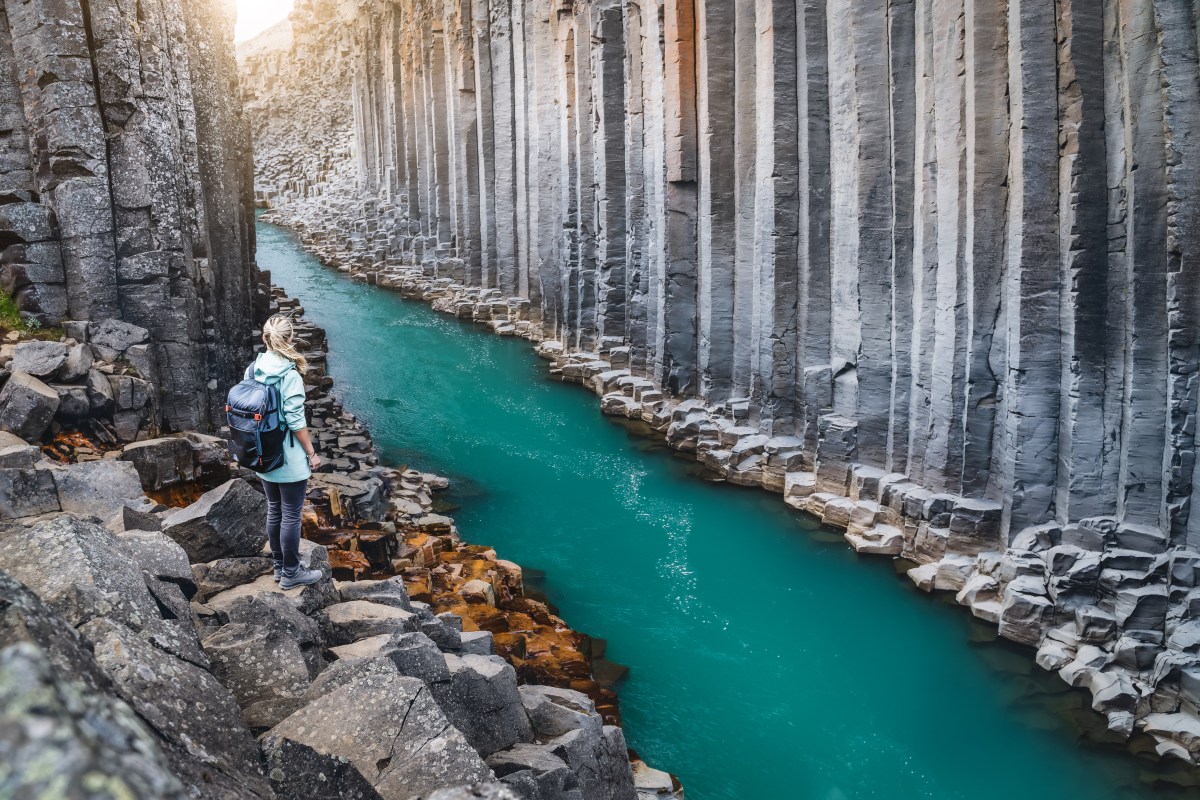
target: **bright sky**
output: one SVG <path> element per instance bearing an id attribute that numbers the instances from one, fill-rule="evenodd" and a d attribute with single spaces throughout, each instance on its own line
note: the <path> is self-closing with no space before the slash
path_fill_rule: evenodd
<path id="1" fill-rule="evenodd" d="M 282 19 L 293 9 L 294 0 L 237 0 L 237 21 L 235 33 L 235 41 L 241 42 L 252 38 Z"/>

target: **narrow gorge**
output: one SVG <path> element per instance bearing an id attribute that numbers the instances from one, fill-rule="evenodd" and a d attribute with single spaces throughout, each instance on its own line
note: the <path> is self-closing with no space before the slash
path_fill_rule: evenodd
<path id="1" fill-rule="evenodd" d="M 887 1 L 573 3 L 298 0 L 289 20 L 241 47 L 243 89 L 255 141 L 255 198 L 329 264 L 503 333 L 534 339 L 556 375 L 596 390 L 607 413 L 638 420 L 730 482 L 782 492 L 788 503 L 840 529 L 858 552 L 900 557 L 921 589 L 946 591 L 1072 685 L 1086 688 L 1115 735 L 1151 734 L 1161 755 L 1193 762 L 1200 750 L 1200 622 L 1195 622 L 1200 515 L 1193 515 L 1198 301 L 1195 125 L 1200 114 L 1196 8 L 1172 2 Z"/>

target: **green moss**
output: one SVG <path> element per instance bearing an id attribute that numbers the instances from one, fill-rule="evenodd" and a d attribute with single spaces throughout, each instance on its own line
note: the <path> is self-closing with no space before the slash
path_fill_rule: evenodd
<path id="1" fill-rule="evenodd" d="M 65 331 L 61 328 L 44 328 L 35 320 L 27 320 L 22 318 L 13 299 L 5 291 L 0 291 L 0 334 L 15 330 L 31 335 L 35 338 L 53 340 L 61 339 L 65 335 Z"/>

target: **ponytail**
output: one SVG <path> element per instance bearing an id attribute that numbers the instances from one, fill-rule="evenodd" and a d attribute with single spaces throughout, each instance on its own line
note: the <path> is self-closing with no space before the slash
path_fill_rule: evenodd
<path id="1" fill-rule="evenodd" d="M 307 362 L 303 355 L 297 350 L 293 342 L 294 332 L 292 321 L 289 315 L 277 314 L 269 319 L 263 326 L 262 335 L 263 342 L 268 350 L 294 362 L 301 375 L 305 375 L 307 368 Z"/>

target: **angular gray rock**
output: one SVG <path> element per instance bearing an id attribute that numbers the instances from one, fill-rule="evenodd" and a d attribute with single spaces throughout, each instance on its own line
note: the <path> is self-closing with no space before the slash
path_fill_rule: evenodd
<path id="1" fill-rule="evenodd" d="M 278 800 L 384 800 L 381 796 L 348 759 L 320 752 L 308 746 L 286 738 L 268 737 L 261 744 L 266 773 Z"/>
<path id="2" fill-rule="evenodd" d="M 35 516 L 60 510 L 60 502 L 52 473 L 46 469 L 28 467 L 0 469 L 0 521 Z"/>
<path id="3" fill-rule="evenodd" d="M 557 747 L 535 744 L 518 744 L 511 748 L 488 756 L 487 763 L 499 779 L 515 788 L 520 795 L 528 800 L 584 800 L 578 777 L 556 752 Z"/>
<path id="4" fill-rule="evenodd" d="M 58 392 L 36 378 L 23 373 L 14 373 L 4 384 L 0 392 L 0 431 L 8 431 L 31 443 L 40 440 L 52 421 L 60 403 Z"/>
<path id="5" fill-rule="evenodd" d="M 337 582 L 336 587 L 343 601 L 366 600 L 375 603 L 392 606 L 408 611 L 413 610 L 409 597 L 402 578 L 398 576 L 383 580 L 366 580 L 347 582 Z"/>
<path id="6" fill-rule="evenodd" d="M 133 464 L 145 489 L 154 490 L 176 483 L 194 480 L 196 476 L 195 470 L 193 446 L 188 439 L 180 437 L 167 437 L 131 443 L 122 448 L 121 459 Z"/>
<path id="7" fill-rule="evenodd" d="M 151 594 L 140 565 L 117 537 L 101 526 L 67 515 L 58 515 L 29 528 L 0 529 L 0 562 L 7 573 L 24 584 L 70 624 L 78 627 L 93 619 L 102 618 L 120 623 L 164 651 L 204 667 L 208 665 L 190 619 L 163 619 L 157 601 Z"/>
<path id="8" fill-rule="evenodd" d="M 208 492 L 191 505 L 173 512 L 164 519 L 163 532 L 182 546 L 192 562 L 208 562 L 219 558 L 257 556 L 266 542 L 265 522 L 266 516 L 266 500 L 244 480 L 235 478 Z"/>
<path id="9" fill-rule="evenodd" d="M 497 656 L 485 656 L 444 654 L 450 674 L 449 682 L 433 684 L 431 688 L 449 718 L 477 751 L 486 756 L 520 743 L 533 741 L 533 731 L 518 690 L 516 673 L 512 666 Z"/>
<path id="10" fill-rule="evenodd" d="M 31 341 L 21 343 L 16 347 L 10 369 L 13 373 L 21 372 L 42 379 L 54 378 L 67 361 L 69 351 L 65 344 L 54 341 Z"/>
<path id="11" fill-rule="evenodd" d="M 244 597 L 266 593 L 278 594 L 304 615 L 310 615 L 336 602 L 338 598 L 332 579 L 332 571 L 325 548 L 302 538 L 300 549 L 302 562 L 323 573 L 323 578 L 315 584 L 283 591 L 270 574 L 265 574 L 249 583 L 239 585 L 208 597 L 206 604 L 220 616 L 227 618 L 227 611 Z"/>
<path id="12" fill-rule="evenodd" d="M 230 692 L 207 671 L 154 648 L 123 625 L 98 616 L 79 629 L 93 647 L 97 663 L 111 679 L 120 697 L 169 745 L 167 753 L 175 773 L 203 796 L 218 796 L 210 782 L 235 796 L 238 791 L 251 798 L 271 798 L 271 789 L 261 773 L 255 740 L 242 722 L 239 707 Z M 201 705 L 204 713 L 195 713 Z"/>
<path id="13" fill-rule="evenodd" d="M 136 471 L 130 463 L 107 460 L 73 464 L 51 470 L 57 490 L 62 510 L 69 513 L 96 517 L 107 520 L 128 505 L 136 507 L 146 504 L 141 484 Z"/>
<path id="14" fill-rule="evenodd" d="M 4 755 L 2 786 L 7 797 L 50 797 L 72 800 L 100 797 L 161 798 L 165 800 L 185 800 L 189 795 L 172 770 L 157 740 L 126 703 L 73 682 L 70 674 L 51 662 L 39 649 L 27 642 L 0 647 L 0 750 Z"/>
<path id="15" fill-rule="evenodd" d="M 362 600 L 353 600 L 328 606 L 325 610 L 329 628 L 331 645 L 343 645 L 371 637 L 411 632 L 416 627 L 416 618 L 414 614 L 403 609 Z"/>
<path id="16" fill-rule="evenodd" d="M 286 755 L 289 751 L 280 744 L 289 741 L 304 745 L 322 754 L 344 758 L 354 764 L 384 800 L 404 800 L 448 786 L 492 779 L 492 772 L 449 721 L 422 682 L 394 674 L 370 674 L 326 694 L 279 723 L 263 737 L 263 748 L 277 748 Z M 286 759 L 279 765 L 285 770 L 291 767 Z"/>
<path id="17" fill-rule="evenodd" d="M 250 728 L 270 728 L 299 708 L 310 684 L 324 666 L 320 653 L 324 645 L 317 623 L 299 612 L 279 594 L 268 593 L 243 597 L 225 608 L 229 622 L 205 638 L 201 644 L 210 661 L 212 673 L 234 696 L 243 710 L 243 719 Z"/>

